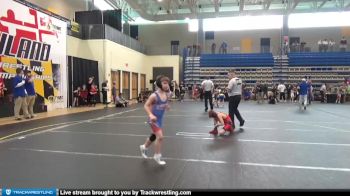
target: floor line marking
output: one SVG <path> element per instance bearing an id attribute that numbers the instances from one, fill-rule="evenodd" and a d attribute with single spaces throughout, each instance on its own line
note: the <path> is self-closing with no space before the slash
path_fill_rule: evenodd
<path id="1" fill-rule="evenodd" d="M 8 138 L 21 134 L 37 130 L 45 128 L 48 128 L 54 126 L 65 125 L 67 124 L 79 122 L 80 121 L 69 121 L 71 122 L 67 122 L 54 124 L 43 126 L 38 127 L 30 129 L 23 131 L 17 132 L 13 134 L 8 135 L 0 138 L 0 141 L 2 141 Z"/>
<path id="2" fill-rule="evenodd" d="M 341 146 L 350 147 L 350 144 L 332 143 L 327 143 L 309 142 L 300 142 L 282 141 L 266 140 L 262 140 L 246 139 L 238 139 L 239 142 L 249 142 L 266 143 L 270 143 L 287 144 L 292 144 L 309 145 L 315 145 L 332 146 Z"/>
<path id="3" fill-rule="evenodd" d="M 175 158 L 169 157 L 165 157 L 162 159 L 167 160 L 176 161 L 204 163 L 216 164 L 237 165 L 245 166 L 262 167 L 282 168 L 291 169 L 297 169 L 312 170 L 331 171 L 346 172 L 350 172 L 350 168 L 344 168 L 322 167 L 314 166 L 292 165 L 270 164 L 265 163 L 261 163 L 239 162 L 232 162 L 216 160 L 194 159 Z M 76 152 L 52 150 L 48 150 L 28 148 L 10 148 L 10 150 L 19 151 L 41 152 L 46 153 L 64 154 L 71 155 L 85 156 L 108 157 L 124 158 L 135 159 L 144 159 L 143 157 L 134 155 L 106 154 L 108 153 L 94 153 Z M 149 157 L 148 160 L 152 159 L 153 158 Z"/>
<path id="4" fill-rule="evenodd" d="M 112 114 L 103 116 L 98 118 L 94 118 L 85 120 L 75 121 L 61 123 L 50 125 L 43 126 L 23 131 L 17 132 L 13 134 L 8 135 L 1 138 L 0 139 L 0 143 L 2 143 L 6 141 L 13 141 L 8 139 L 11 138 L 17 135 L 20 135 L 26 137 L 43 133 L 50 131 L 67 127 L 78 124 L 81 124 L 86 122 L 91 123 L 92 120 L 99 120 L 104 118 L 105 117 L 113 116 L 115 115 L 119 115 L 130 112 L 138 110 L 139 109 L 131 109 L 133 110 L 129 110 Z M 30 134 L 22 135 L 23 134 L 37 130 L 45 128 L 53 127 L 51 126 L 58 126 L 60 127 L 57 127 Z M 19 139 L 17 138 L 12 138 L 15 139 Z M 64 126 L 60 126 L 58 125 L 62 125 Z"/>
<path id="5" fill-rule="evenodd" d="M 331 143 L 311 142 L 306 142 L 286 141 L 266 140 L 246 139 L 239 139 L 236 141 L 241 142 L 249 142 L 264 143 L 285 144 L 290 144 L 311 145 L 332 146 L 339 146 L 350 147 L 350 144 L 335 143 Z M 120 136 L 141 137 L 147 137 L 150 135 L 136 134 L 128 134 L 108 133 L 100 133 L 86 132 L 66 131 L 51 131 L 49 132 L 58 133 L 67 133 L 84 134 L 99 135 Z M 163 136 L 166 138 L 182 138 L 176 136 L 184 136 L 182 137 L 188 139 L 203 140 L 214 140 L 227 138 L 227 136 L 225 137 L 200 137 L 201 135 L 179 135 L 175 136 Z M 206 135 L 202 135 L 204 136 L 206 136 Z"/>

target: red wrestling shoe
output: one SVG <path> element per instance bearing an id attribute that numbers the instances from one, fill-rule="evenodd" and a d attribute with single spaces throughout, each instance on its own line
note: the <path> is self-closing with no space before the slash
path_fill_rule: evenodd
<path id="1" fill-rule="evenodd" d="M 211 131 L 208 133 L 215 135 L 219 134 L 217 133 L 219 132 L 215 129 Z"/>

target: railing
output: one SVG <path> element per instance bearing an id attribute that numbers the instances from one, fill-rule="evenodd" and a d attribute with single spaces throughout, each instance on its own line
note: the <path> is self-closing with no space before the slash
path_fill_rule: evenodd
<path id="1" fill-rule="evenodd" d="M 114 42 L 144 54 L 146 54 L 146 48 L 138 41 L 109 26 L 110 25 L 100 24 L 93 24 L 89 25 L 81 25 L 80 27 L 80 31 L 78 32 L 68 31 L 68 35 L 70 35 L 77 38 L 86 40 L 97 39 L 106 39 Z"/>

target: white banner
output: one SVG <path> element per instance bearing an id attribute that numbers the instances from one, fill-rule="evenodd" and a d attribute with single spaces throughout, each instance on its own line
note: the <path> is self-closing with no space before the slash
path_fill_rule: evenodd
<path id="1" fill-rule="evenodd" d="M 0 83 L 6 84 L 5 80 L 9 80 L 17 67 L 22 67 L 24 71 L 32 71 L 36 75 L 35 88 L 37 94 L 43 98 L 44 104 L 48 106 L 48 110 L 56 108 L 64 108 L 67 104 L 67 76 L 66 71 L 67 67 L 66 56 L 66 46 L 67 24 L 66 22 L 33 9 L 12 0 L 0 0 L 0 73 L 1 71 Z"/>

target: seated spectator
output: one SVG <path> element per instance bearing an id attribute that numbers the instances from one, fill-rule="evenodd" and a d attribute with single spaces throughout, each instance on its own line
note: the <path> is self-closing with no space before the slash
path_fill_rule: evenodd
<path id="1" fill-rule="evenodd" d="M 128 105 L 128 101 L 127 101 L 123 98 L 121 93 L 119 93 L 119 94 L 116 98 L 116 107 L 127 107 Z"/>
<path id="2" fill-rule="evenodd" d="M 137 99 L 138 103 L 143 103 L 143 96 L 141 92 L 140 94 L 139 94 Z"/>
<path id="3" fill-rule="evenodd" d="M 251 93 L 249 89 L 247 88 L 245 88 L 244 91 L 244 100 L 246 101 L 250 100 L 251 96 Z"/>

